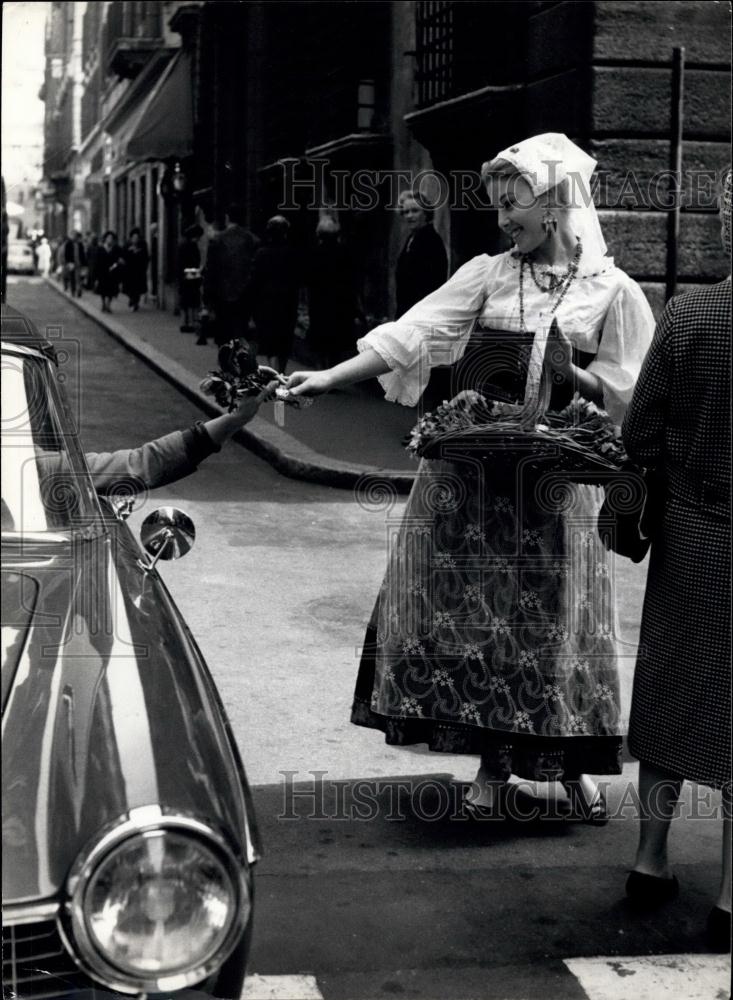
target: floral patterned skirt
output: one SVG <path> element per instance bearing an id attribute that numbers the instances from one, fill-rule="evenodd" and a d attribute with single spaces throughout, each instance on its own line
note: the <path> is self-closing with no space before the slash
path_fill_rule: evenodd
<path id="1" fill-rule="evenodd" d="M 351 722 L 383 731 L 390 745 L 426 743 L 431 750 L 481 755 L 485 766 L 499 779 L 513 773 L 533 780 L 551 780 L 580 773 L 602 774 L 621 773 L 621 746 L 615 598 L 607 552 L 598 538 L 596 523 L 603 495 L 599 487 L 574 484 L 560 474 L 520 462 L 512 472 L 467 471 L 452 461 L 423 462 L 392 545 L 388 567 L 366 636 L 356 687 Z"/>

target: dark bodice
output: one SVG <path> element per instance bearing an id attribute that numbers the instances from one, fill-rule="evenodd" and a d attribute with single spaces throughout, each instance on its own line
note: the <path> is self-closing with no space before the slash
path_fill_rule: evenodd
<path id="1" fill-rule="evenodd" d="M 463 357 L 452 366 L 433 370 L 426 405 L 430 408 L 464 390 L 471 389 L 482 393 L 486 398 L 508 402 L 523 402 L 530 355 L 534 334 L 530 332 L 509 331 L 477 327 L 468 342 Z M 554 410 L 562 409 L 569 404 L 575 390 L 571 382 L 553 380 L 550 408 Z M 573 364 L 585 370 L 595 355 L 573 349 Z"/>

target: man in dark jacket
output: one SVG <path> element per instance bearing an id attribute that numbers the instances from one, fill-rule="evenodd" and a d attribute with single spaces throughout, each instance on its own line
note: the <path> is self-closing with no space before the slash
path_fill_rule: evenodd
<path id="1" fill-rule="evenodd" d="M 214 313 L 214 332 L 216 343 L 221 344 L 233 338 L 246 338 L 251 309 L 250 292 L 252 265 L 259 240 L 243 225 L 244 217 L 242 206 L 233 204 L 228 207 L 225 218 L 226 228 L 211 239 L 208 245 L 204 276 L 204 298 L 207 308 Z"/>
<path id="2" fill-rule="evenodd" d="M 64 245 L 64 267 L 63 280 L 64 288 L 70 291 L 76 297 L 81 297 L 83 286 L 83 271 L 86 267 L 86 253 L 80 231 L 69 235 Z"/>

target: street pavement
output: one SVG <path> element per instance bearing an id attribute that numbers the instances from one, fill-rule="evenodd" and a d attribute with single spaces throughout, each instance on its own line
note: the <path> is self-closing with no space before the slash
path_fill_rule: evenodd
<path id="1" fill-rule="evenodd" d="M 250 777 L 266 852 L 259 866 L 248 1000 L 279 998 L 462 1000 L 569 1000 L 694 999 L 728 997 L 729 958 L 707 954 L 701 930 L 717 889 L 721 822 L 703 815 L 718 805 L 718 797 L 689 784 L 672 833 L 672 863 L 683 887 L 679 900 L 652 916 L 636 916 L 623 901 L 623 884 L 637 838 L 632 794 L 637 767 L 629 761 L 622 776 L 605 779 L 613 820 L 601 829 L 555 821 L 471 823 L 450 816 L 476 765 L 470 758 L 388 748 L 379 734 L 349 726 L 348 717 L 359 647 L 385 563 L 389 522 L 402 510 L 399 497 L 387 508 L 360 502 L 353 492 L 287 478 L 236 443 L 230 443 L 193 476 L 153 493 L 130 521 L 134 529 L 153 506 L 172 503 L 186 508 L 197 526 L 197 543 L 186 559 L 164 565 L 162 574 L 202 648 L 223 698 Z M 201 417 L 196 405 L 70 303 L 39 281 L 10 279 L 8 300 L 42 327 L 58 328 L 69 350 L 62 370 L 80 417 L 81 438 L 87 451 L 134 445 Z M 628 645 L 621 679 L 627 707 L 645 569 L 618 561 L 622 634 Z M 347 422 L 351 398 L 341 397 L 342 421 Z"/>
<path id="2" fill-rule="evenodd" d="M 241 436 L 241 442 L 286 475 L 309 481 L 348 488 L 358 486 L 365 474 L 387 483 L 400 492 L 408 493 L 417 465 L 402 447 L 402 440 L 416 422 L 418 409 L 387 403 L 375 379 L 359 386 L 322 395 L 310 408 L 264 406 Z M 150 309 L 133 312 L 125 308 L 123 298 L 115 300 L 113 314 L 102 314 L 97 297 L 88 293 L 74 301 L 80 310 L 98 322 L 115 338 L 207 411 L 221 412 L 216 402 L 200 393 L 199 384 L 207 371 L 217 367 L 217 347 L 211 342 L 206 346 L 197 346 L 195 334 L 180 332 L 180 319 L 168 313 Z M 296 337 L 293 360 L 288 365 L 288 372 L 313 366 L 307 345 Z M 56 280 L 49 280 L 49 286 L 71 301 Z"/>

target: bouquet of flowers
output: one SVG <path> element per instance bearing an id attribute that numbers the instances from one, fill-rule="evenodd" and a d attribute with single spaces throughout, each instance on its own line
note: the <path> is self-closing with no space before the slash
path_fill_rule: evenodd
<path id="1" fill-rule="evenodd" d="M 530 447 L 535 452 L 562 453 L 570 458 L 565 463 L 582 469 L 584 462 L 593 466 L 629 470 L 631 465 L 622 441 L 619 428 L 615 426 L 606 412 L 577 394 L 566 408 L 559 412 L 547 411 L 539 422 L 528 425 L 521 405 L 488 400 L 482 394 L 466 389 L 450 401 L 445 401 L 435 410 L 423 416 L 413 429 L 406 442 L 406 449 L 415 457 L 439 458 L 442 445 L 464 442 L 473 448 L 480 443 L 488 448 L 495 459 L 502 452 L 510 459 L 513 451 Z"/>
<path id="2" fill-rule="evenodd" d="M 270 382 L 277 381 L 278 385 L 274 393 L 275 400 L 298 407 L 309 406 L 312 402 L 311 398 L 292 395 L 287 387 L 287 378 L 268 366 L 258 365 L 256 358 L 247 344 L 236 339 L 221 345 L 218 354 L 219 368 L 208 372 L 200 384 L 201 391 L 213 397 L 220 406 L 232 412 L 237 408 L 242 398 L 246 396 L 259 394 Z"/>

